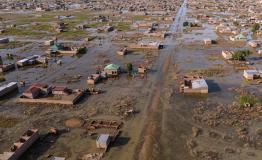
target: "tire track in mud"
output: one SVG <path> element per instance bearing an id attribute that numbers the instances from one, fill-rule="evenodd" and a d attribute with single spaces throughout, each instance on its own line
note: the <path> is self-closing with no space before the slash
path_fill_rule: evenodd
<path id="1" fill-rule="evenodd" d="M 166 41 L 169 45 L 165 51 L 163 51 L 164 56 L 163 59 L 160 59 L 160 69 L 157 75 L 154 85 L 155 86 L 152 90 L 151 97 L 146 109 L 145 114 L 146 118 L 145 119 L 145 124 L 143 129 L 141 133 L 141 140 L 138 144 L 137 149 L 136 147 L 137 154 L 134 155 L 134 159 L 143 160 L 151 159 L 149 160 L 159 159 L 158 154 L 159 156 L 160 148 L 160 142 L 158 138 L 161 133 L 162 116 L 161 97 L 162 89 L 163 89 L 170 65 L 172 56 L 172 52 L 174 51 L 174 46 L 169 44 L 173 42 L 172 37 Z M 184 22 L 180 23 L 182 18 L 182 21 L 185 15 L 185 8 L 187 1 L 188 0 L 184 0 L 183 4 L 180 9 L 176 16 L 176 19 L 174 23 L 171 27 L 171 32 L 175 33 L 179 32 L 181 25 Z"/>
<path id="2" fill-rule="evenodd" d="M 162 115 L 161 106 L 161 96 L 162 88 L 164 84 L 164 80 L 167 74 L 169 67 L 169 66 L 171 59 L 171 54 L 169 53 L 170 54 L 166 55 L 164 59 L 160 68 L 162 68 L 161 69 L 158 74 L 157 78 L 155 82 L 155 86 L 152 92 L 151 98 L 147 108 L 146 111 L 147 116 L 145 121 L 146 123 L 142 132 L 143 136 L 139 146 L 140 146 L 139 153 L 134 159 L 144 160 L 145 159 L 155 159 L 152 157 L 154 157 L 152 153 L 153 152 L 157 155 L 159 144 L 157 137 L 161 130 L 160 122 L 162 118 L 161 115 Z"/>

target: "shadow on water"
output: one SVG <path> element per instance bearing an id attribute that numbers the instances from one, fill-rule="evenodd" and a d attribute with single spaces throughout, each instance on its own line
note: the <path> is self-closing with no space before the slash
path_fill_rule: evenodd
<path id="1" fill-rule="evenodd" d="M 5 102 L 12 98 L 14 98 L 19 94 L 19 90 L 17 90 L 19 89 L 15 90 L 9 93 L 2 97 L 0 97 L 0 102 Z"/>
<path id="2" fill-rule="evenodd" d="M 248 58 L 247 59 L 247 60 L 254 61 L 260 61 L 262 58 L 262 57 L 250 57 Z"/>
<path id="3" fill-rule="evenodd" d="M 46 133 L 48 134 L 41 135 L 39 139 L 25 152 L 19 160 L 35 160 L 39 159 L 39 157 L 45 154 L 55 143 L 62 134 L 68 133 L 68 130 L 64 129 L 63 130 L 59 130 L 59 134 L 55 135 L 57 134 Z"/>
<path id="4" fill-rule="evenodd" d="M 120 147 L 126 145 L 130 140 L 130 138 L 129 137 L 125 137 L 119 136 L 113 144 L 111 144 L 110 148 L 116 147 Z"/>
<path id="5" fill-rule="evenodd" d="M 207 83 L 209 88 L 209 93 L 212 93 L 221 91 L 221 89 L 218 84 L 213 81 L 215 80 L 206 80 Z"/>
<path id="6" fill-rule="evenodd" d="M 157 70 L 155 69 L 151 69 L 146 72 L 148 73 L 157 73 Z"/>

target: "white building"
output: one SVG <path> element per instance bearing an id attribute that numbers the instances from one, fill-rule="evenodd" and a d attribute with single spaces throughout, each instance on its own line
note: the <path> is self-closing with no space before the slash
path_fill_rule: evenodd
<path id="1" fill-rule="evenodd" d="M 262 70 L 244 70 L 243 74 L 244 78 L 246 78 L 248 80 L 253 80 L 259 78 L 261 78 L 262 76 Z"/>

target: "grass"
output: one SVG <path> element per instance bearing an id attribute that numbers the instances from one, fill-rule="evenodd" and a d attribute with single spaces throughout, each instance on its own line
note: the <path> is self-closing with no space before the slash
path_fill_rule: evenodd
<path id="1" fill-rule="evenodd" d="M 0 128 L 11 128 L 15 126 L 15 125 L 19 123 L 20 120 L 18 118 L 10 117 L 0 116 Z"/>
<path id="2" fill-rule="evenodd" d="M 13 28 L 9 28 L 9 30 L 8 28 L 4 34 L 7 35 L 23 36 L 31 36 L 40 35 L 44 35 L 44 33 L 41 33 L 36 31 L 23 29 Z"/>
<path id="3" fill-rule="evenodd" d="M 252 53 L 251 52 L 250 50 L 239 50 L 235 52 L 234 52 L 233 56 L 233 60 L 244 61 L 245 61 L 245 58 Z"/>
<path id="4" fill-rule="evenodd" d="M 246 106 L 248 104 L 252 106 L 258 103 L 260 103 L 259 99 L 253 95 L 249 94 L 246 94 L 239 97 L 239 104 L 242 106 Z"/>
<path id="5" fill-rule="evenodd" d="M 94 22 L 96 23 L 89 24 L 88 27 L 91 28 L 95 28 L 103 26 L 107 24 L 106 22 Z"/>
<path id="6" fill-rule="evenodd" d="M 55 17 L 56 16 L 50 15 L 45 14 L 39 17 L 34 16 L 32 17 L 31 15 L 27 17 L 20 18 L 15 20 L 16 22 L 16 24 L 20 25 L 27 24 L 35 22 L 49 22 L 57 20 Z"/>
<path id="7" fill-rule="evenodd" d="M 143 20 L 147 17 L 145 15 L 136 15 L 131 18 L 135 21 L 137 21 Z"/>
<path id="8" fill-rule="evenodd" d="M 220 65 L 216 65 L 214 66 L 213 66 L 207 69 L 198 70 L 194 70 L 190 72 L 190 74 L 195 75 L 197 75 L 207 77 L 212 77 L 216 75 L 221 76 L 223 76 L 226 72 L 225 68 L 222 68 L 224 67 Z"/>
<path id="9" fill-rule="evenodd" d="M 128 23 L 121 22 L 117 23 L 114 27 L 116 29 L 120 31 L 126 31 L 130 30 L 130 24 Z"/>
<path id="10" fill-rule="evenodd" d="M 62 38 L 60 37 L 67 38 L 72 39 L 72 38 L 74 39 L 79 38 L 83 38 L 87 36 L 87 32 L 83 30 L 67 30 L 69 31 L 62 32 L 57 34 L 56 36 Z"/>
<path id="11" fill-rule="evenodd" d="M 51 31 L 52 29 L 53 28 L 49 25 L 45 24 L 43 25 L 34 25 L 30 28 L 33 30 L 46 31 Z"/>

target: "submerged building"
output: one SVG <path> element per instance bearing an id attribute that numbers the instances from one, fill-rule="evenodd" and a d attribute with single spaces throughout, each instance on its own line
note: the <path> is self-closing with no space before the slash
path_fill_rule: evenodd
<path id="1" fill-rule="evenodd" d="M 208 93 L 208 85 L 205 80 L 206 79 L 204 79 L 200 76 L 185 76 L 183 81 L 180 87 L 180 92 L 183 93 Z"/>

